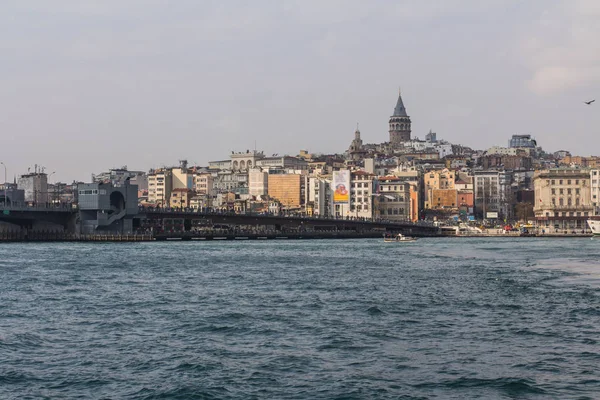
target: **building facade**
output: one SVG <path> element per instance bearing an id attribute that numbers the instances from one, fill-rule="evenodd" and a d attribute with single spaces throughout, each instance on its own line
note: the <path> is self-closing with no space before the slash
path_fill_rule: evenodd
<path id="1" fill-rule="evenodd" d="M 382 219 L 394 221 L 407 221 L 412 219 L 410 210 L 411 198 L 410 183 L 402 181 L 399 177 L 393 176 L 386 176 L 377 178 L 377 209 L 376 216 Z"/>
<path id="2" fill-rule="evenodd" d="M 399 92 L 397 103 L 393 113 L 389 120 L 389 129 L 390 143 L 393 148 L 400 148 L 404 142 L 411 140 L 411 120 L 408 115 L 401 96 Z"/>
<path id="3" fill-rule="evenodd" d="M 305 203 L 305 197 L 304 176 L 299 174 L 268 174 L 268 194 L 270 198 L 279 200 L 283 207 L 289 209 L 299 208 Z"/>
<path id="4" fill-rule="evenodd" d="M 591 216 L 595 215 L 595 208 L 592 197 L 591 182 L 593 178 L 589 171 L 574 169 L 558 169 L 537 171 L 534 177 L 534 193 L 535 198 L 534 213 L 538 226 L 548 232 L 569 233 L 586 229 L 586 220 Z"/>
<path id="5" fill-rule="evenodd" d="M 163 168 L 164 169 L 151 170 L 148 174 L 148 202 L 154 204 L 163 206 L 167 205 L 171 194 L 172 186 L 172 174 L 171 170 Z"/>
<path id="6" fill-rule="evenodd" d="M 259 168 L 256 168 L 249 171 L 248 175 L 249 193 L 250 196 L 257 197 L 264 196 L 268 194 L 268 179 L 269 173 Z"/>
<path id="7" fill-rule="evenodd" d="M 513 207 L 516 200 L 513 199 L 511 183 L 512 183 L 512 173 L 509 171 L 502 171 L 489 170 L 485 171 L 474 171 L 473 178 L 474 188 L 475 208 L 474 212 L 478 217 L 483 219 L 502 220 L 507 219 L 512 217 L 514 213 Z"/>
<path id="8" fill-rule="evenodd" d="M 24 191 L 24 198 L 25 202 L 40 204 L 44 204 L 48 202 L 48 176 L 44 173 L 37 172 L 20 176 L 17 184 L 17 188 Z"/>

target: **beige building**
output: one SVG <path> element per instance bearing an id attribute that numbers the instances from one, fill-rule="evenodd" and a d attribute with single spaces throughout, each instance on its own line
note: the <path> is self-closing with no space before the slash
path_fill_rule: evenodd
<path id="1" fill-rule="evenodd" d="M 205 172 L 200 173 L 196 173 L 193 178 L 193 190 L 199 195 L 207 195 L 212 196 L 214 193 L 213 177 L 211 173 Z"/>
<path id="2" fill-rule="evenodd" d="M 187 162 L 180 167 L 178 168 L 172 168 L 172 190 L 177 189 L 192 189 L 194 180 L 194 170 L 187 168 Z"/>
<path id="3" fill-rule="evenodd" d="M 411 211 L 411 185 L 400 178 L 395 176 L 378 177 L 377 211 L 375 215 L 382 219 L 396 221 L 405 221 L 412 220 Z"/>
<path id="4" fill-rule="evenodd" d="M 423 206 L 427 209 L 450 209 L 457 208 L 456 202 L 457 195 L 457 191 L 455 187 L 456 172 L 445 168 L 441 170 L 431 170 L 425 173 L 424 174 L 425 200 Z"/>
<path id="5" fill-rule="evenodd" d="M 559 169 L 536 171 L 534 178 L 534 187 L 535 199 L 534 212 L 538 227 L 549 232 L 569 232 L 582 230 L 587 228 L 586 221 L 589 217 L 595 215 L 595 207 L 592 201 L 590 180 L 591 176 L 589 171 L 574 169 Z"/>
<path id="6" fill-rule="evenodd" d="M 151 170 L 148 174 L 148 202 L 153 204 L 164 205 L 168 204 L 172 188 L 172 174 L 170 169 L 158 169 L 156 170 Z"/>
<path id="7" fill-rule="evenodd" d="M 304 186 L 305 182 L 304 176 L 299 174 L 268 174 L 268 194 L 270 198 L 276 199 L 286 208 L 299 208 L 304 204 L 305 188 Z"/>
<path id="8" fill-rule="evenodd" d="M 265 157 L 263 152 L 261 152 L 254 150 L 252 151 L 248 150 L 245 152 L 232 153 L 230 156 L 231 160 L 231 169 L 234 171 L 247 171 L 257 166 L 257 161 L 262 159 Z"/>
<path id="9" fill-rule="evenodd" d="M 194 194 L 192 190 L 185 188 L 178 188 L 172 190 L 169 202 L 169 206 L 172 208 L 186 208 L 190 207 L 190 201 Z"/>

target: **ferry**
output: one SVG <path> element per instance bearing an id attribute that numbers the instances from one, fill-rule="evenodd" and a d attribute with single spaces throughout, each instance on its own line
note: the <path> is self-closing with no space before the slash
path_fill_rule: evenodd
<path id="1" fill-rule="evenodd" d="M 387 234 L 384 235 L 384 242 L 388 243 L 393 242 L 410 242 L 418 240 L 415 237 L 405 236 L 401 233 L 394 236 Z"/>
<path id="2" fill-rule="evenodd" d="M 587 223 L 591 230 L 593 235 L 596 236 L 600 236 L 600 220 L 595 220 L 589 219 L 588 218 Z"/>

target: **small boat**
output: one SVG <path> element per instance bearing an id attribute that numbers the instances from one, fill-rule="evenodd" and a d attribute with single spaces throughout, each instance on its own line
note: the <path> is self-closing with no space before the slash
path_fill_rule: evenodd
<path id="1" fill-rule="evenodd" d="M 595 220 L 589 219 L 588 218 L 587 223 L 591 230 L 593 235 L 596 236 L 600 236 L 600 220 Z"/>
<path id="2" fill-rule="evenodd" d="M 415 237 L 405 236 L 401 233 L 396 235 L 395 236 L 387 234 L 384 235 L 384 242 L 410 242 L 418 240 Z"/>

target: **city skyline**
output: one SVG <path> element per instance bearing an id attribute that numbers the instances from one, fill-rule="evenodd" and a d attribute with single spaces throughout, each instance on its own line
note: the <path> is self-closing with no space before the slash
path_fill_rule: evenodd
<path id="1" fill-rule="evenodd" d="M 600 49 L 595 40 L 600 9 L 593 1 L 517 2 L 507 1 L 402 2 L 311 2 L 255 3 L 250 7 L 234 1 L 217 7 L 182 0 L 176 7 L 161 1 L 85 5 L 65 0 L 50 5 L 42 2 L 10 2 L 0 19 L 7 32 L 0 40 L 6 58 L 0 68 L 0 79 L 5 89 L 0 99 L 3 115 L 0 121 L 4 141 L 0 158 L 7 165 L 9 181 L 37 163 L 54 172 L 56 181 L 89 180 L 89 174 L 124 165 L 140 170 L 174 164 L 181 158 L 200 165 L 255 146 L 266 153 L 297 154 L 299 149 L 327 153 L 345 151 L 358 121 L 365 144 L 388 141 L 388 123 L 400 85 L 412 123 L 412 136 L 422 138 L 432 128 L 439 138 L 480 149 L 505 144 L 512 134 L 532 134 L 546 151 L 569 150 L 574 154 L 593 155 L 600 142 L 595 132 L 600 121 L 596 106 L 582 103 L 595 97 L 600 87 Z"/>

